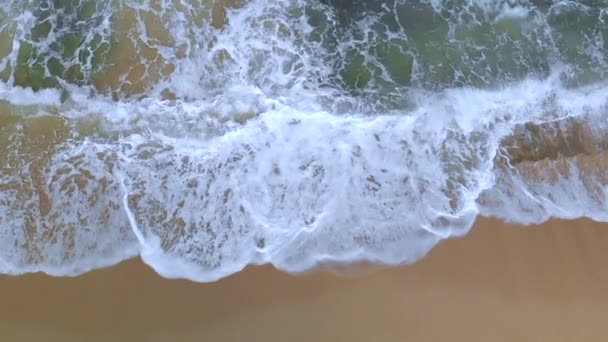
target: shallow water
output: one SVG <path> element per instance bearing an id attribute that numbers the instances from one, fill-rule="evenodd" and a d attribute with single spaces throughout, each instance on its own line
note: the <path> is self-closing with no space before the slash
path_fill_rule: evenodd
<path id="1" fill-rule="evenodd" d="M 40 0 L 26 4 L 5 0 L 0 15 L 0 231 L 0 272 L 12 274 L 40 271 L 55 275 L 74 275 L 139 255 L 161 275 L 210 282 L 240 270 L 249 264 L 270 263 L 287 272 L 303 272 L 321 264 L 367 262 L 393 265 L 416 262 L 441 240 L 466 234 L 478 214 L 526 224 L 543 222 L 551 217 L 605 219 L 606 118 L 608 94 L 608 4 L 601 1 L 502 1 L 482 0 L 298 1 L 124 0 L 120 1 Z"/>

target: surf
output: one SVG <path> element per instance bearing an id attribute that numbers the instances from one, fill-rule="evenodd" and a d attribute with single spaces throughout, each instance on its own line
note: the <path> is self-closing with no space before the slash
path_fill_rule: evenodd
<path id="1" fill-rule="evenodd" d="M 55 276 L 72 276 L 139 256 L 162 276 L 212 282 L 254 264 L 270 264 L 287 272 L 301 273 L 322 266 L 362 262 L 396 266 L 420 261 L 439 241 L 467 234 L 479 214 L 522 224 L 540 223 L 554 217 L 573 219 L 582 216 L 605 222 L 605 111 L 608 104 L 606 70 L 606 6 L 596 2 L 410 1 L 367 2 L 241 1 L 45 1 L 11 5 L 1 16 L 0 39 L 8 52 L 0 51 L 0 124 L 0 231 L 0 273 L 44 272 Z"/>

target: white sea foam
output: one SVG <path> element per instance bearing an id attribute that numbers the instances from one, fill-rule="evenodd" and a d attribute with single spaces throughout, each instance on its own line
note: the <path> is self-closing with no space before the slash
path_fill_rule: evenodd
<path id="1" fill-rule="evenodd" d="M 13 274 L 40 271 L 55 275 L 74 275 L 138 255 L 162 276 L 212 282 L 252 264 L 271 264 L 288 272 L 303 272 L 321 264 L 367 261 L 395 265 L 418 261 L 441 240 L 467 234 L 478 214 L 524 223 L 539 223 L 551 217 L 574 218 L 584 216 L 605 222 L 605 192 L 601 181 L 593 190 L 572 163 L 567 176 L 559 179 L 527 178 L 517 169 L 494 164 L 504 149 L 500 142 L 524 123 L 540 124 L 574 118 L 589 121 L 602 117 L 608 105 L 608 85 L 604 81 L 574 88 L 563 83 L 566 67 L 555 62 L 547 77 L 532 76 L 482 89 L 469 86 L 449 86 L 430 89 L 423 84 L 402 88 L 407 106 L 369 106 L 370 98 L 341 87 L 328 85 L 323 79 L 336 78 L 331 62 L 318 57 L 330 53 L 326 44 L 303 44 L 299 41 L 315 30 L 313 23 L 284 15 L 286 6 L 304 4 L 296 1 L 254 2 L 229 14 L 230 25 L 220 30 L 200 30 L 201 37 L 213 36 L 215 45 L 209 49 L 193 42 L 177 11 L 166 14 L 187 46 L 189 58 L 178 60 L 170 49 L 160 50 L 168 60 L 177 61 L 174 73 L 151 88 L 145 98 L 112 100 L 85 87 L 66 86 L 71 100 L 61 104 L 59 91 L 36 92 L 0 83 L 0 98 L 15 105 L 34 104 L 59 112 L 73 124 L 95 116 L 105 133 L 91 136 L 73 134 L 47 159 L 25 155 L 15 167 L 22 171 L 0 174 L 0 272 Z M 213 63 L 216 52 L 226 50 L 231 59 L 222 69 Z M 505 16 L 522 16 L 520 7 L 506 6 L 503 10 Z M 178 100 L 159 100 L 162 89 L 170 89 Z M 39 193 L 47 196 L 52 205 L 42 211 Z M 43 163 L 37 180 L 29 177 L 36 163 Z M 20 153 L 19 136 L 11 147 L 15 153 Z M 497 1 L 483 1 L 489 9 Z M 335 48 L 349 48 L 348 44 L 335 44 Z"/>
<path id="2" fill-rule="evenodd" d="M 60 92 L 55 89 L 46 89 L 35 92 L 30 88 L 26 88 L 10 86 L 0 81 L 0 99 L 9 102 L 13 105 L 18 106 L 53 106 L 61 104 L 60 98 L 61 96 Z"/>

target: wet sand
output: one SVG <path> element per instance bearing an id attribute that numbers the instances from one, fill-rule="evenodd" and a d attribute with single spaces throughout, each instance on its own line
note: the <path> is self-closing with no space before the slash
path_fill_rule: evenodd
<path id="1" fill-rule="evenodd" d="M 77 278 L 52 278 L 42 275 L 0 278 L 0 339 L 4 341 L 354 341 L 568 341 L 604 341 L 608 333 L 605 318 L 608 313 L 608 226 L 585 220 L 570 222 L 552 221 L 540 227 L 524 228 L 506 225 L 496 221 L 482 219 L 467 237 L 442 243 L 418 264 L 380 271 L 356 278 L 338 277 L 324 273 L 296 276 L 284 274 L 267 267 L 255 267 L 216 283 L 202 284 L 161 278 L 136 259 L 111 268 L 95 271 Z"/>

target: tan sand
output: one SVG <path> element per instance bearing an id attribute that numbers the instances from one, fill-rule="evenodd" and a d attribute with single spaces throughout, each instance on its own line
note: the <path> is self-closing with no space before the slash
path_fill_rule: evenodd
<path id="1" fill-rule="evenodd" d="M 521 228 L 483 219 L 468 237 L 443 243 L 421 262 L 412 266 L 384 270 L 358 278 L 338 277 L 324 273 L 302 276 L 292 276 L 275 271 L 269 267 L 253 268 L 217 283 L 203 284 L 161 278 L 139 261 L 130 261 L 118 266 L 93 272 L 77 278 L 52 278 L 42 275 L 0 278 L 0 341 L 348 341 L 605 341 L 608 337 L 608 327 L 605 323 L 608 312 L 608 227 L 585 220 L 571 222 L 553 221 L 540 228 Z"/>

